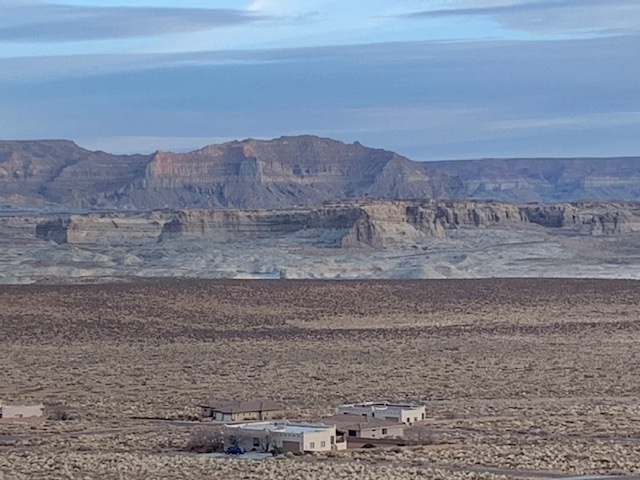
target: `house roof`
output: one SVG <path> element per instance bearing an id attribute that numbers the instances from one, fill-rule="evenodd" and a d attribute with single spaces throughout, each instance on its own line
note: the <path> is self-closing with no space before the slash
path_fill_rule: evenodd
<path id="1" fill-rule="evenodd" d="M 334 426 L 321 423 L 295 422 L 283 421 L 268 421 L 266 422 L 254 422 L 226 425 L 225 428 L 229 431 L 237 430 L 258 431 L 263 431 L 267 430 L 273 433 L 285 433 L 296 434 L 307 433 L 330 432 L 334 432 Z"/>
<path id="2" fill-rule="evenodd" d="M 210 408 L 215 411 L 228 414 L 242 413 L 261 412 L 284 410 L 284 406 L 272 400 L 255 400 L 235 401 L 219 400 L 211 399 L 202 407 Z"/>
<path id="3" fill-rule="evenodd" d="M 404 427 L 404 424 L 391 420 L 363 417 L 362 415 L 340 414 L 331 416 L 315 419 L 313 420 L 315 421 L 330 425 L 336 425 L 336 428 L 343 430 L 353 430 L 360 431 L 375 428 L 398 427 Z"/>
<path id="4" fill-rule="evenodd" d="M 409 403 L 382 401 L 371 401 L 369 402 L 364 402 L 348 404 L 340 405 L 339 408 L 359 407 L 363 407 L 375 409 L 400 408 L 407 409 L 415 409 L 424 408 L 424 405 L 419 404 L 415 403 Z"/>

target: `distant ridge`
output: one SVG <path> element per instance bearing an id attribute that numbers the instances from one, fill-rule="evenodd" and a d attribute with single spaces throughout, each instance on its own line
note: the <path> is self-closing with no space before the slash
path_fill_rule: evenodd
<path id="1" fill-rule="evenodd" d="M 583 157 L 581 158 L 521 158 L 487 159 L 429 162 L 430 168 L 459 178 L 464 188 L 458 194 L 469 199 L 491 199 L 516 202 L 558 202 L 593 200 L 626 201 L 640 201 L 640 157 Z"/>
<path id="2" fill-rule="evenodd" d="M 200 207 L 275 208 L 296 205 L 317 205 L 328 200 L 372 196 L 393 199 L 416 198 L 445 198 L 450 196 L 456 187 L 456 181 L 447 175 L 430 170 L 425 164 L 411 161 L 393 152 L 311 136 L 296 136 L 264 141 L 251 139 L 207 146 L 199 150 L 187 153 L 157 152 L 149 156 L 139 155 L 121 156 L 85 150 L 68 141 L 0 142 L 0 197 L 24 203 L 51 203 L 65 206 L 139 209 Z"/>
<path id="3" fill-rule="evenodd" d="M 26 205 L 52 205 L 73 208 L 106 208 L 143 210 L 163 208 L 280 208 L 298 205 L 313 206 L 333 200 L 367 197 L 391 199 L 492 199 L 515 202 L 563 202 L 589 200 L 640 201 L 640 157 L 598 158 L 485 159 L 419 163 L 390 151 L 365 147 L 359 143 L 347 144 L 331 139 L 305 135 L 265 140 L 249 139 L 208 146 L 189 153 L 157 152 L 151 155 L 116 155 L 86 150 L 67 140 L 0 141 L 0 199 L 7 203 Z"/>

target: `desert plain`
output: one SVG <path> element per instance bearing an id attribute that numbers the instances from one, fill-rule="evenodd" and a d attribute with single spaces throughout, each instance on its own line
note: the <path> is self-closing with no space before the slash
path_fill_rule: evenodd
<path id="1" fill-rule="evenodd" d="M 16 425 L 0 424 L 0 479 L 123 479 L 172 478 L 243 479 L 566 478 L 579 475 L 640 475 L 640 282 L 631 280 L 551 279 L 508 279 L 369 281 L 141 279 L 109 284 L 0 286 L 1 399 L 45 403 L 66 411 L 68 419 Z M 331 412 L 340 403 L 365 400 L 413 400 L 427 404 L 427 418 L 420 430 L 428 435 L 429 445 L 367 449 L 256 461 L 207 458 L 184 450 L 195 431 L 209 427 L 192 422 L 199 412 L 198 405 L 207 398 L 270 398 L 286 404 L 289 418 L 308 418 Z"/>

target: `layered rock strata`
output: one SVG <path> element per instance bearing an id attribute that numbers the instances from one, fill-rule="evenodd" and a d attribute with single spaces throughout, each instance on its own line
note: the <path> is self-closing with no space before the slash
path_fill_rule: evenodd
<path id="1" fill-rule="evenodd" d="M 597 203 L 545 205 L 541 204 L 518 205 L 495 202 L 396 201 L 397 202 L 365 201 L 359 202 L 342 202 L 327 204 L 319 208 L 302 208 L 271 210 L 238 210 L 234 209 L 159 211 L 143 214 L 108 213 L 79 215 L 50 219 L 38 223 L 35 233 L 38 238 L 58 243 L 127 245 L 185 239 L 199 238 L 216 243 L 291 236 L 303 232 L 309 237 L 322 237 L 325 232 L 334 240 L 325 246 L 349 248 L 364 246 L 381 248 L 420 243 L 433 239 L 447 239 L 447 230 L 496 227 L 517 229 L 535 226 L 583 235 L 616 235 L 640 230 L 639 206 L 634 204 L 613 204 Z"/>

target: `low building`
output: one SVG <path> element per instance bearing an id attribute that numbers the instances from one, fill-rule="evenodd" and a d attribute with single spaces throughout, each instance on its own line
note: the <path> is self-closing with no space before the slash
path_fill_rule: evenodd
<path id="1" fill-rule="evenodd" d="M 232 445 L 241 447 L 248 451 L 270 451 L 275 449 L 284 452 L 318 452 L 347 449 L 344 437 L 337 435 L 335 426 L 318 423 L 291 422 L 285 421 L 271 421 L 269 422 L 256 422 L 226 425 L 224 429 L 224 436 L 225 448 Z"/>
<path id="2" fill-rule="evenodd" d="M 201 405 L 201 415 L 202 419 L 210 419 L 223 422 L 230 421 L 239 421 L 258 420 L 262 421 L 283 418 L 285 414 L 285 408 L 280 404 L 270 400 L 225 401 L 215 400 L 211 400 L 204 405 Z"/>
<path id="3" fill-rule="evenodd" d="M 0 401 L 0 419 L 5 419 L 16 420 L 34 418 L 43 417 L 44 413 L 44 405 L 40 404 L 35 405 L 17 404 L 11 404 Z"/>
<path id="4" fill-rule="evenodd" d="M 343 414 L 339 414 L 333 416 L 317 419 L 317 421 L 328 425 L 335 425 L 338 434 L 342 434 L 347 438 L 347 442 L 351 438 L 377 439 L 382 438 L 403 438 L 405 425 L 395 420 L 380 419 L 373 417 L 359 415 Z"/>
<path id="5" fill-rule="evenodd" d="M 410 426 L 426 418 L 426 409 L 424 405 L 408 403 L 395 403 L 383 401 L 381 402 L 367 402 L 341 405 L 338 409 L 338 414 L 358 415 L 372 418 L 396 421 L 398 423 L 403 423 Z"/>

